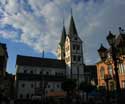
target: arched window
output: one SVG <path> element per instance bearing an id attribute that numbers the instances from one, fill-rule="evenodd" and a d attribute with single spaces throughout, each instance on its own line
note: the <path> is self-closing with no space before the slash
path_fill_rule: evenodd
<path id="1" fill-rule="evenodd" d="M 101 67 L 100 72 L 101 79 L 104 79 L 104 76 L 105 72 L 104 67 Z"/>

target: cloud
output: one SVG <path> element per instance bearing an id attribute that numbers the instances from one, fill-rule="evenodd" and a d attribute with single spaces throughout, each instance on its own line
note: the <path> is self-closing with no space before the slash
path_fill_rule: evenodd
<path id="1" fill-rule="evenodd" d="M 66 30 L 68 31 L 69 22 L 70 16 L 70 9 L 72 8 L 73 10 L 73 14 L 78 31 L 79 34 L 83 41 L 85 62 L 88 63 L 96 63 L 96 62 L 99 58 L 97 51 L 98 48 L 100 43 L 104 43 L 107 47 L 106 39 L 105 39 L 107 35 L 109 30 L 111 30 L 115 33 L 118 33 L 118 27 L 120 26 L 125 27 L 124 24 L 124 20 L 125 16 L 124 12 L 125 8 L 125 1 L 123 0 L 36 0 L 23 0 L 1 0 L 0 3 L 0 22 L 1 26 L 8 25 L 9 25 L 11 29 L 12 27 L 16 29 L 15 30 L 11 31 L 7 29 L 2 30 L 1 28 L 0 31 L 0 37 L 7 38 L 8 38 L 15 41 L 24 43 L 28 45 L 34 49 L 38 52 L 42 52 L 43 48 L 46 50 L 50 51 L 55 52 L 56 48 L 61 36 L 63 17 L 65 20 Z"/>

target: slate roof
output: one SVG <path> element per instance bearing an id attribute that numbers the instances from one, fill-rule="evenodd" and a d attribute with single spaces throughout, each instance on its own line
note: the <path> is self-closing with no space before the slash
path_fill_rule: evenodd
<path id="1" fill-rule="evenodd" d="M 17 65 L 22 65 L 26 66 L 24 65 L 28 66 L 43 67 L 58 68 L 60 68 L 65 69 L 66 67 L 65 61 L 63 60 L 51 59 L 47 58 L 43 58 L 37 57 L 27 56 L 17 55 L 16 64 Z"/>
<path id="2" fill-rule="evenodd" d="M 69 29 L 69 33 L 70 37 L 72 35 L 77 35 L 77 32 L 75 24 L 73 17 L 74 16 L 71 16 Z"/>
<path id="3" fill-rule="evenodd" d="M 60 42 L 61 48 L 63 48 L 65 43 L 66 35 L 66 31 L 64 25 L 63 28 L 61 38 Z"/>

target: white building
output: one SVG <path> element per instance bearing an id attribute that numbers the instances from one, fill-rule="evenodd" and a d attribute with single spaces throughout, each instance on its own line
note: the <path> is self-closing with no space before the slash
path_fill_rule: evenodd
<path id="1" fill-rule="evenodd" d="M 57 93 L 62 91 L 61 88 L 61 82 L 64 80 L 65 76 L 65 72 L 66 66 L 64 61 L 62 60 L 50 59 L 44 58 L 32 57 L 26 56 L 22 56 L 18 55 L 17 57 L 16 66 L 17 71 L 16 74 L 16 82 L 17 88 L 16 90 L 17 94 L 17 98 L 32 98 L 32 97 L 37 95 L 38 96 L 42 96 L 42 94 L 48 95 L 51 92 L 55 92 Z M 41 92 L 41 91 L 45 91 L 45 92 Z M 45 87 L 45 90 L 44 89 Z"/>
<path id="2" fill-rule="evenodd" d="M 61 39 L 59 45 L 58 43 L 57 53 L 58 59 L 53 59 L 34 57 L 17 55 L 16 68 L 16 86 L 17 98 L 20 99 L 32 98 L 34 96 L 39 95 L 41 96 L 45 94 L 46 96 L 57 95 L 62 95 L 64 94 L 61 88 L 61 84 L 63 80 L 64 81 L 65 78 L 70 78 L 77 79 L 78 82 L 80 82 L 84 80 L 84 65 L 83 56 L 82 41 L 78 35 L 75 25 L 74 20 L 72 15 L 71 17 L 68 35 L 65 30 L 65 28 L 63 25 L 63 29 Z M 40 92 L 43 91 L 45 92 Z"/>

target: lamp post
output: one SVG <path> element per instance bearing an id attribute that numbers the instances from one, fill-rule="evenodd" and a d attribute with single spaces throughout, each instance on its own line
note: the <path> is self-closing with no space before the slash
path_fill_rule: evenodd
<path id="1" fill-rule="evenodd" d="M 107 104 L 109 103 L 109 98 L 110 100 L 109 96 L 110 98 L 109 93 L 109 80 L 113 78 L 109 75 L 107 74 L 104 75 L 104 80 L 106 84 L 106 96 Z"/>
<path id="2" fill-rule="evenodd" d="M 98 52 L 101 58 L 101 60 L 105 62 L 108 57 L 107 56 L 107 55 L 109 51 L 112 58 L 112 61 L 114 65 L 114 69 L 115 75 L 114 74 L 115 77 L 114 78 L 116 82 L 116 87 L 117 99 L 119 103 L 121 94 L 120 84 L 119 77 L 118 68 L 118 64 L 117 66 L 118 61 L 122 61 L 121 60 L 119 57 L 120 54 L 122 54 L 117 51 L 122 50 L 122 44 L 119 48 L 117 44 L 116 46 L 116 40 L 115 35 L 113 35 L 109 30 L 109 33 L 107 37 L 106 38 L 110 46 L 110 50 L 106 51 L 108 50 L 101 44 L 101 46 L 98 50 Z"/>
<path id="3" fill-rule="evenodd" d="M 107 40 L 109 44 L 111 47 L 111 53 L 114 65 L 115 76 L 116 84 L 116 88 L 117 94 L 120 94 L 121 91 L 120 88 L 119 76 L 118 72 L 117 61 L 118 60 L 117 56 L 118 52 L 117 54 L 117 49 L 115 45 L 116 39 L 115 40 L 115 35 L 113 35 L 109 30 L 109 35 L 107 36 Z"/>

